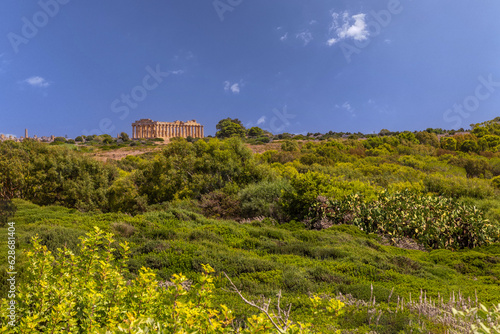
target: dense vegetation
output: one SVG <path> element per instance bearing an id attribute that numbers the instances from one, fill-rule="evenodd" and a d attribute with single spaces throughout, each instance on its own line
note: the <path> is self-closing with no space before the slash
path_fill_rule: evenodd
<path id="1" fill-rule="evenodd" d="M 28 264 L 44 246 L 55 255 L 63 245 L 84 259 L 84 251 L 78 246 L 79 238 L 96 227 L 115 234 L 114 248 L 124 241 L 130 242 L 130 255 L 127 259 L 115 251 L 116 267 L 106 267 L 121 283 L 151 274 L 142 289 L 155 282 L 171 280 L 172 275 L 182 273 L 193 283 L 213 277 L 213 287 L 204 300 L 213 314 L 199 314 L 221 322 L 221 328 L 250 330 L 254 326 L 270 326 L 269 320 L 256 309 L 242 302 L 222 273 L 227 273 L 241 292 L 255 301 L 261 296 L 272 297 L 283 290 L 282 304 L 292 304 L 291 324 L 300 327 L 299 321 L 312 332 L 332 331 L 392 333 L 413 331 L 443 333 L 451 329 L 463 331 L 478 320 L 476 315 L 453 315 L 452 308 L 464 310 L 477 306 L 478 301 L 489 305 L 500 302 L 500 130 L 499 119 L 474 125 L 468 133 L 452 133 L 432 128 L 418 133 L 381 131 L 379 135 L 312 134 L 308 136 L 271 135 L 256 128 L 245 130 L 237 120 L 227 119 L 219 122 L 217 138 L 194 140 L 176 139 L 159 151 L 103 163 L 95 160 L 87 153 L 90 147 L 99 148 L 94 137 L 86 142 L 46 145 L 30 141 L 0 143 L 0 192 L 4 224 L 8 213 L 14 214 L 18 236 L 17 249 L 36 248 L 20 258 L 18 265 L 23 284 L 30 284 L 38 274 Z M 123 294 L 123 314 L 112 319 L 116 326 L 127 321 L 124 315 L 135 307 Z M 171 325 L 170 311 L 172 300 L 170 295 L 163 314 L 152 320 Z M 151 311 L 134 315 L 138 328 L 151 320 Z M 252 153 L 251 144 L 261 144 L 271 142 L 264 153 Z M 38 331 L 50 324 L 50 318 L 38 321 Z M 195 302 L 198 285 L 184 302 Z M 332 306 L 339 300 L 346 306 L 340 310 Z M 207 274 L 207 264 L 215 269 L 214 277 Z M 8 287 L 2 277 L 2 297 Z M 78 329 L 86 326 L 78 316 Z M 122 135 L 121 142 L 128 143 L 129 139 Z M 6 245 L 2 243 L 2 254 L 6 254 Z M 234 313 L 217 318 L 229 310 Z"/>

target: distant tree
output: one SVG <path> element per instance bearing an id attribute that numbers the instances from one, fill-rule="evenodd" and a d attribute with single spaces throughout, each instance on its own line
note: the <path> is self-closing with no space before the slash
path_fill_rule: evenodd
<path id="1" fill-rule="evenodd" d="M 102 134 L 104 135 L 100 135 L 96 137 L 95 136 L 95 140 L 105 144 L 110 144 L 114 142 L 115 141 L 114 138 L 107 134 Z"/>
<path id="2" fill-rule="evenodd" d="M 406 141 L 408 143 L 412 143 L 416 144 L 419 143 L 419 142 L 414 133 L 407 131 L 398 134 L 398 136 L 402 141 Z"/>
<path id="3" fill-rule="evenodd" d="M 387 129 L 382 129 L 381 131 L 380 129 L 379 135 L 382 136 L 386 136 L 392 134 L 390 133 L 392 132 Z"/>
<path id="4" fill-rule="evenodd" d="M 224 121 L 229 121 L 236 124 L 240 125 L 243 129 L 244 128 L 243 123 L 238 119 L 237 118 L 233 119 L 228 117 L 229 118 L 227 118 L 220 120 L 216 126 L 217 131 L 218 130 L 221 130 L 223 125 Z"/>
<path id="5" fill-rule="evenodd" d="M 491 181 L 492 185 L 496 188 L 500 190 L 500 176 L 497 176 L 491 179 Z"/>
<path id="6" fill-rule="evenodd" d="M 15 212 L 17 211 L 17 207 L 13 204 L 11 200 L 0 199 L 0 227 L 2 227 L 6 225 L 11 217 L 14 216 Z"/>
<path id="7" fill-rule="evenodd" d="M 283 134 L 278 134 L 277 137 L 279 139 L 288 139 L 292 138 L 292 135 L 289 133 L 281 133 Z"/>
<path id="8" fill-rule="evenodd" d="M 284 151 L 290 152 L 299 151 L 299 146 L 297 142 L 292 140 L 286 140 L 286 141 L 282 143 L 281 148 Z"/>
<path id="9" fill-rule="evenodd" d="M 119 140 L 120 138 L 123 142 L 127 142 L 130 141 L 129 135 L 125 132 L 121 132 L 119 136 Z"/>
<path id="10" fill-rule="evenodd" d="M 487 128 L 483 127 L 475 127 L 472 131 L 472 132 L 476 137 L 480 138 L 489 134 L 489 132 Z"/>
<path id="11" fill-rule="evenodd" d="M 55 137 L 54 142 L 59 142 L 64 143 L 66 142 L 66 138 L 62 137 Z"/>
<path id="12" fill-rule="evenodd" d="M 455 151 L 457 148 L 457 140 L 451 137 L 444 137 L 442 138 L 441 139 L 441 148 L 445 149 L 446 150 Z"/>
<path id="13" fill-rule="evenodd" d="M 433 132 L 421 131 L 423 132 L 418 132 L 416 135 L 417 140 L 422 144 L 425 145 L 429 145 L 435 147 L 439 147 L 439 141 L 437 135 Z"/>
<path id="14" fill-rule="evenodd" d="M 84 140 L 83 136 L 78 136 L 75 138 L 75 142 L 84 142 Z"/>
<path id="15" fill-rule="evenodd" d="M 476 141 L 470 140 L 465 140 L 460 146 L 460 151 L 467 153 L 472 152 L 477 152 L 479 151 L 479 147 Z"/>
<path id="16" fill-rule="evenodd" d="M 241 124 L 241 122 L 237 119 L 233 120 L 229 118 L 222 120 L 218 123 L 216 127 L 219 131 L 217 131 L 216 136 L 218 138 L 243 137 L 245 136 L 245 129 Z"/>
<path id="17" fill-rule="evenodd" d="M 491 168 L 487 160 L 483 158 L 484 159 L 477 159 L 473 158 L 475 159 L 467 159 L 464 165 L 464 167 L 466 171 L 466 175 L 468 178 L 477 177 L 483 177 L 486 173 L 487 170 L 488 172 Z"/>
<path id="18" fill-rule="evenodd" d="M 264 132 L 261 128 L 257 127 L 253 127 L 248 130 L 248 136 L 251 137 L 258 137 L 262 136 Z"/>

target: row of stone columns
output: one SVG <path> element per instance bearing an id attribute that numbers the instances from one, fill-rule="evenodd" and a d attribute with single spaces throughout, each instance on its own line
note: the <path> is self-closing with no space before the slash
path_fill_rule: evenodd
<path id="1" fill-rule="evenodd" d="M 133 128 L 132 133 L 132 138 L 159 138 L 186 137 L 190 136 L 194 138 L 204 138 L 204 129 L 202 125 L 192 125 L 170 124 L 153 124 L 149 125 L 132 125 Z"/>

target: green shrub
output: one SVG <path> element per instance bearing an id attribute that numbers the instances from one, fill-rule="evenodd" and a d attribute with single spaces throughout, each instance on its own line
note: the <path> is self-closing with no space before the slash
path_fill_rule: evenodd
<path id="1" fill-rule="evenodd" d="M 262 181 L 256 184 L 252 184 L 241 190 L 238 195 L 241 203 L 242 216 L 245 217 L 250 218 L 262 216 L 269 217 L 283 221 L 284 215 L 282 208 L 279 204 L 279 201 L 283 193 L 291 190 L 290 182 L 284 179 L 274 181 Z"/>
<path id="2" fill-rule="evenodd" d="M 400 193 L 390 194 L 383 191 L 375 201 L 365 201 L 361 196 L 351 195 L 339 200 L 319 199 L 311 208 L 309 216 L 309 227 L 319 229 L 329 227 L 333 224 L 353 224 L 368 233 L 374 232 L 394 237 L 404 237 L 411 238 L 428 247 L 437 249 L 442 248 L 454 249 L 471 248 L 492 243 L 500 240 L 500 225 L 491 223 L 484 218 L 484 213 L 475 207 L 446 198 L 420 195 L 405 191 Z"/>
<path id="3" fill-rule="evenodd" d="M 467 179 L 462 177 L 452 176 L 445 176 L 438 174 L 431 174 L 425 177 L 424 182 L 427 191 L 442 196 L 456 198 L 463 197 L 484 198 L 492 196 L 494 193 L 494 189 L 488 180 L 478 179 L 475 178 L 471 179 Z"/>
<path id="4" fill-rule="evenodd" d="M 286 151 L 290 152 L 299 151 L 299 146 L 297 142 L 292 140 L 287 140 L 283 142 L 281 146 L 282 151 Z"/>

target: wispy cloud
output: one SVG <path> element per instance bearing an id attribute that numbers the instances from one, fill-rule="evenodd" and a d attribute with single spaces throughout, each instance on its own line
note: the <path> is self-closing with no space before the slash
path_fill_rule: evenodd
<path id="1" fill-rule="evenodd" d="M 342 104 L 343 105 L 336 104 L 335 107 L 336 109 L 340 109 L 346 111 L 350 113 L 352 117 L 355 117 L 357 115 L 353 112 L 355 112 L 355 107 L 354 109 L 350 103 L 350 102 L 347 101 Z"/>
<path id="2" fill-rule="evenodd" d="M 286 33 L 282 36 L 280 38 L 281 41 L 286 41 L 288 38 L 288 32 Z"/>
<path id="3" fill-rule="evenodd" d="M 306 31 L 296 34 L 296 38 L 302 40 L 304 45 L 305 46 L 306 46 L 313 40 L 313 36 L 311 32 L 307 30 Z"/>
<path id="4" fill-rule="evenodd" d="M 331 37 L 327 40 L 326 45 L 331 46 L 342 40 L 349 39 L 353 39 L 357 41 L 361 41 L 366 40 L 369 36 L 369 32 L 368 27 L 366 21 L 366 14 L 361 13 L 355 15 L 351 15 L 346 11 L 342 13 L 332 12 L 332 22 L 329 29 L 330 35 Z"/>
<path id="5" fill-rule="evenodd" d="M 33 87 L 45 88 L 50 86 L 50 84 L 47 80 L 42 77 L 38 76 L 34 76 L 24 80 L 23 82 L 28 84 Z"/>
<path id="6" fill-rule="evenodd" d="M 239 94 L 240 92 L 240 84 L 238 83 L 232 83 L 228 81 L 225 81 L 224 84 L 224 90 L 227 92 L 231 92 L 234 94 Z"/>
<path id="7" fill-rule="evenodd" d="M 266 121 L 266 116 L 264 116 L 260 117 L 257 121 L 257 125 L 261 125 L 265 123 Z"/>

